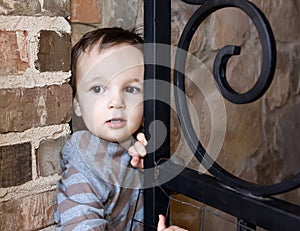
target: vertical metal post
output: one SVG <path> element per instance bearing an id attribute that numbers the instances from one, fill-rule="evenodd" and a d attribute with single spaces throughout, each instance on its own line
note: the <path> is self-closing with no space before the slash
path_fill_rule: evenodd
<path id="1" fill-rule="evenodd" d="M 148 154 L 145 160 L 145 169 L 153 169 L 161 158 L 169 158 L 170 154 L 170 138 L 169 134 L 170 128 L 170 84 L 160 84 L 163 82 L 170 83 L 170 64 L 168 67 L 159 65 L 160 60 L 164 59 L 163 63 L 170 63 L 170 48 L 161 52 L 158 44 L 164 44 L 169 45 L 171 40 L 171 0 L 144 0 L 144 34 L 145 48 L 144 52 L 145 62 L 145 101 L 144 105 L 145 121 L 144 120 L 145 135 L 149 142 L 147 146 Z M 165 214 L 169 204 L 168 197 L 159 187 L 155 187 L 155 183 L 154 171 L 145 171 L 145 186 L 153 185 L 145 189 L 144 194 L 144 230 L 156 230 L 158 219 L 158 214 Z M 164 139 L 161 146 L 161 132 L 159 127 L 157 121 L 164 125 L 168 135 Z"/>

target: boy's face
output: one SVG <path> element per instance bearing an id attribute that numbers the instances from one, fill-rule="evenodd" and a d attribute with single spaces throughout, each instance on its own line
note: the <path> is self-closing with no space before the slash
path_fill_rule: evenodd
<path id="1" fill-rule="evenodd" d="M 82 116 L 86 126 L 91 132 L 97 136 L 110 141 L 120 142 L 128 140 L 131 136 L 141 125 L 143 116 L 143 80 L 144 76 L 143 55 L 139 49 L 127 44 L 120 44 L 103 50 L 99 53 L 98 48 L 95 46 L 87 52 L 81 54 L 77 62 L 76 77 L 77 75 L 77 96 L 74 100 L 74 111 L 77 116 Z"/>

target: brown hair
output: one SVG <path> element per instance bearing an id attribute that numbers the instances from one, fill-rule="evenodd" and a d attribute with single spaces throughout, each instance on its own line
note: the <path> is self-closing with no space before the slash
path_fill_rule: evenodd
<path id="1" fill-rule="evenodd" d="M 76 43 L 72 49 L 71 54 L 71 69 L 72 73 L 71 80 L 71 84 L 73 88 L 73 96 L 77 95 L 76 94 L 76 69 L 78 57 L 84 52 L 95 45 L 98 45 L 99 52 L 103 49 L 109 48 L 116 45 L 125 43 L 133 45 L 143 44 L 143 40 L 141 36 L 133 31 L 135 30 L 131 31 L 116 27 L 111 28 L 102 28 L 91 31 L 84 34 L 80 40 Z"/>

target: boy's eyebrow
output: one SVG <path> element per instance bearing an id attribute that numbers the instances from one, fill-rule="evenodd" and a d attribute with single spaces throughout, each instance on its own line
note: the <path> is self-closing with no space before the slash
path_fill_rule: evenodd
<path id="1" fill-rule="evenodd" d="M 89 77 L 87 81 L 92 84 L 95 82 L 100 81 L 104 83 L 107 83 L 111 81 L 103 76 L 95 76 L 97 75 Z M 143 79 L 141 80 L 137 78 L 132 78 L 134 79 L 129 79 L 124 82 L 125 84 L 134 83 L 141 83 L 145 80 Z"/>
<path id="2" fill-rule="evenodd" d="M 144 79 L 141 80 L 137 78 L 135 78 L 131 81 L 136 82 L 140 82 L 144 80 Z"/>
<path id="3" fill-rule="evenodd" d="M 107 81 L 107 79 L 103 76 L 95 75 L 93 76 L 88 77 L 89 79 L 89 81 L 100 81 L 98 80 L 104 81 L 102 80 Z"/>
<path id="4" fill-rule="evenodd" d="M 105 77 L 101 76 L 93 75 L 95 76 L 86 76 L 81 79 L 79 83 L 82 81 L 83 84 L 93 84 L 101 82 L 100 83 L 102 84 L 107 82 L 107 79 Z"/>
<path id="5" fill-rule="evenodd" d="M 124 82 L 125 84 L 136 83 L 143 83 L 143 81 L 144 79 L 141 80 L 137 78 L 133 78 L 135 79 L 130 79 Z"/>

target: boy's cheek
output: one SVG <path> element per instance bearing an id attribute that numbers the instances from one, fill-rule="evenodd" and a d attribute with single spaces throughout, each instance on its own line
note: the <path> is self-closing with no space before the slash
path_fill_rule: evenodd
<path id="1" fill-rule="evenodd" d="M 141 125 L 143 118 L 143 114 L 144 112 L 143 107 L 138 107 L 134 109 L 129 115 L 129 120 L 136 124 L 137 128 L 138 127 Z"/>
<path id="2" fill-rule="evenodd" d="M 98 114 L 100 109 L 98 104 L 96 103 L 98 102 L 94 102 L 90 100 L 91 101 L 86 100 L 88 101 L 82 101 L 80 102 L 80 106 L 82 114 L 82 116 L 88 117 L 92 117 Z"/>
<path id="3" fill-rule="evenodd" d="M 130 108 L 131 108 L 131 113 L 136 113 L 143 112 L 144 107 L 144 103 L 142 100 L 141 102 L 133 104 L 132 104 Z"/>

